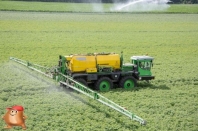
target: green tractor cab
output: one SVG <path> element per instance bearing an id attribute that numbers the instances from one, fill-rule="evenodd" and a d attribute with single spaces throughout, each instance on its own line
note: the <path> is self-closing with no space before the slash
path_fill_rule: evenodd
<path id="1" fill-rule="evenodd" d="M 132 64 L 136 65 L 137 68 L 136 68 L 139 73 L 138 75 L 138 79 L 141 80 L 151 80 L 155 78 L 156 77 L 152 76 L 151 69 L 153 65 L 153 59 L 155 58 L 148 56 L 132 56 L 131 59 L 132 60 Z"/>

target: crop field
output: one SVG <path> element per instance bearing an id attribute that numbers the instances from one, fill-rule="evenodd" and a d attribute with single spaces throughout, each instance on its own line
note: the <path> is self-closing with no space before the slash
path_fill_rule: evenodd
<path id="1" fill-rule="evenodd" d="M 80 131 L 86 130 L 97 131 L 127 131 L 131 130 L 136 131 L 198 131 L 198 71 L 198 14 L 161 14 L 143 13 L 139 14 L 123 13 L 72 13 L 50 12 L 26 12 L 0 11 L 0 110 L 0 117 L 5 114 L 6 108 L 16 104 L 23 105 L 28 118 L 26 121 L 27 131 Z M 126 90 L 118 88 L 112 90 L 108 92 L 101 92 L 101 94 L 139 116 L 147 121 L 147 126 L 142 126 L 137 122 L 132 120 L 94 100 L 76 92 L 61 88 L 59 84 L 9 60 L 10 55 L 11 56 L 30 61 L 30 62 L 50 67 L 58 64 L 58 55 L 83 54 L 93 52 L 113 52 L 120 53 L 122 50 L 124 54 L 124 62 L 130 62 L 130 57 L 134 55 L 143 55 L 147 54 L 154 57 L 154 65 L 151 72 L 157 77 L 149 83 L 143 82 L 138 82 L 138 87 L 132 90 Z M 0 130 L 4 130 L 5 123 L 2 119 L 0 122 Z M 14 127 L 14 130 L 21 130 L 21 127 Z"/>

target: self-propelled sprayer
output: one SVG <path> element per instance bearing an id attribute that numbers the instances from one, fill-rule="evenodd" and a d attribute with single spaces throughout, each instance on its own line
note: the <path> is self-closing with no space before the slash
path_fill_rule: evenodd
<path id="1" fill-rule="evenodd" d="M 141 118 L 133 113 L 132 113 L 125 108 L 117 104 L 103 96 L 97 92 L 89 88 L 89 84 L 94 85 L 94 89 L 100 91 L 108 91 L 112 88 L 114 84 L 118 84 L 122 88 L 126 89 L 130 89 L 134 88 L 139 80 L 144 80 L 148 81 L 154 79 L 151 72 L 151 68 L 153 65 L 153 57 L 147 56 L 131 56 L 131 63 L 123 63 L 123 56 L 122 52 L 120 57 L 117 53 L 88 53 L 90 54 L 82 55 L 77 54 L 75 55 L 64 56 L 60 55 L 59 57 L 58 66 L 52 68 L 48 68 L 43 66 L 31 63 L 27 61 L 12 57 L 10 59 L 25 66 L 46 76 L 54 79 L 59 82 L 62 86 L 73 89 L 108 106 L 125 115 L 132 119 L 137 121 L 144 125 L 146 124 L 146 121 Z"/>

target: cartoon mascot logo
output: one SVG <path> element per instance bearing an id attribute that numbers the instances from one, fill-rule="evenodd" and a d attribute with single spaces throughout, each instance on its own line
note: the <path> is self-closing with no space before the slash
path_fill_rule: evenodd
<path id="1" fill-rule="evenodd" d="M 16 105 L 11 107 L 6 108 L 7 110 L 6 114 L 2 117 L 7 125 L 8 126 L 3 127 L 6 129 L 9 129 L 13 127 L 11 126 L 21 126 L 23 130 L 24 128 L 24 130 L 26 129 L 25 120 L 26 119 L 28 118 L 24 115 L 24 108 L 22 106 Z"/>

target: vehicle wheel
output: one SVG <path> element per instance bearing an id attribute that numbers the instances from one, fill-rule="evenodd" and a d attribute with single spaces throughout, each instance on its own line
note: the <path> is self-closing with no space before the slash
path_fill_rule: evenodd
<path id="1" fill-rule="evenodd" d="M 102 91 L 109 91 L 113 86 L 113 84 L 110 78 L 107 77 L 103 77 L 101 78 L 96 82 L 95 87 L 97 90 Z"/>
<path id="2" fill-rule="evenodd" d="M 131 76 L 126 76 L 122 78 L 119 83 L 119 86 L 125 89 L 131 89 L 135 87 L 137 83 L 135 79 Z"/>
<path id="3" fill-rule="evenodd" d="M 76 78 L 75 80 L 82 84 L 86 86 L 88 86 L 87 82 L 82 78 Z"/>

